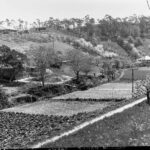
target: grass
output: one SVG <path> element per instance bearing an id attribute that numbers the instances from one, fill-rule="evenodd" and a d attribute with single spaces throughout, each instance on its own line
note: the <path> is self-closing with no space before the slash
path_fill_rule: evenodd
<path id="1" fill-rule="evenodd" d="M 35 46 L 37 45 L 44 44 L 48 46 L 49 46 L 53 47 L 51 46 L 53 45 L 51 41 L 47 39 L 47 32 L 46 34 L 44 33 L 34 33 L 32 34 L 27 35 L 29 34 L 24 34 L 21 36 L 8 34 L 4 35 L 0 35 L 0 41 L 1 45 L 6 45 L 12 48 L 13 49 L 20 51 L 18 52 L 23 52 L 28 51 L 31 45 Z M 63 54 L 67 52 L 69 50 L 73 49 L 73 47 L 65 43 L 58 41 L 56 41 L 54 45 L 57 52 L 58 51 L 59 51 L 63 53 Z"/>
<path id="2" fill-rule="evenodd" d="M 111 105 L 111 102 L 92 102 L 88 101 L 84 102 L 76 101 L 53 101 L 49 100 L 47 101 L 42 101 L 31 104 L 28 104 L 11 108 L 5 110 L 5 112 L 18 112 L 30 114 L 41 114 L 50 116 L 51 115 L 65 116 L 69 116 L 80 113 L 85 112 L 91 112 L 97 110 L 102 110 L 109 105 Z"/>
<path id="3" fill-rule="evenodd" d="M 142 103 L 121 113 L 105 119 L 87 127 L 72 135 L 63 138 L 54 143 L 48 144 L 42 147 L 46 148 L 55 147 L 61 147 L 63 144 L 63 147 L 110 147 L 137 146 L 149 146 L 150 144 L 150 108 L 148 104 L 144 103 Z"/>

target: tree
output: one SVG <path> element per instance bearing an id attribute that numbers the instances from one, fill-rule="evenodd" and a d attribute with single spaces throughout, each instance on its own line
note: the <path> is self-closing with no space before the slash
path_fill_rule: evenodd
<path id="1" fill-rule="evenodd" d="M 82 72 L 85 73 L 86 77 L 88 74 L 89 73 L 90 73 L 92 69 L 92 65 L 93 67 L 92 62 L 93 58 L 91 56 L 87 55 L 86 57 L 86 54 L 83 58 L 83 63 Z"/>
<path id="2" fill-rule="evenodd" d="M 30 51 L 28 53 L 29 56 L 30 54 L 31 58 L 29 59 L 33 59 L 35 64 L 35 66 L 37 69 L 39 73 L 43 88 L 45 85 L 45 80 L 46 70 L 47 68 L 51 68 L 51 65 L 55 63 L 56 63 L 57 59 L 56 59 L 57 57 L 55 53 L 53 48 L 45 47 L 47 46 L 41 45 L 43 46 L 32 47 L 31 45 Z"/>
<path id="3" fill-rule="evenodd" d="M 109 60 L 105 60 L 107 61 L 104 61 L 102 67 L 104 71 L 104 73 L 107 77 L 108 81 L 109 81 L 115 78 L 115 74 L 116 68 L 113 67 L 113 63 Z"/>
<path id="4" fill-rule="evenodd" d="M 3 44 L 0 48 L 0 52 L 1 54 L 0 59 L 0 63 L 2 74 L 4 73 L 4 69 L 9 69 L 11 70 L 7 73 L 11 75 L 9 75 L 9 80 L 12 81 L 13 81 L 18 73 L 22 71 L 23 67 L 23 64 L 26 59 L 26 56 L 25 55 L 18 52 L 14 50 L 12 50 L 8 47 L 4 45 Z M 3 76 L 4 79 L 5 77 L 6 76 L 1 75 L 2 76 Z"/>
<path id="5" fill-rule="evenodd" d="M 79 80 L 79 76 L 81 72 L 85 72 L 86 73 L 90 72 L 91 67 L 90 63 L 91 65 L 91 58 L 88 58 L 90 57 L 86 55 L 82 52 L 78 50 L 72 50 L 74 51 L 69 51 L 67 54 L 67 60 L 69 60 L 70 64 L 70 65 L 76 76 L 77 81 Z"/>
<path id="6" fill-rule="evenodd" d="M 10 106 L 10 104 L 7 97 L 1 88 L 0 89 L 0 110 L 6 108 Z"/>
<path id="7" fill-rule="evenodd" d="M 103 61 L 102 57 L 99 56 L 94 58 L 94 63 L 96 67 L 98 67 L 100 74 L 101 72 L 103 76 L 104 75 L 104 71 L 102 67 L 103 65 Z"/>

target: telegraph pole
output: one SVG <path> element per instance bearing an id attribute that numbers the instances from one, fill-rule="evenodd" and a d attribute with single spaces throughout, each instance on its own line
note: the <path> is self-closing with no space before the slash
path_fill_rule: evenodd
<path id="1" fill-rule="evenodd" d="M 133 99 L 134 87 L 134 68 L 132 68 L 132 97 Z"/>

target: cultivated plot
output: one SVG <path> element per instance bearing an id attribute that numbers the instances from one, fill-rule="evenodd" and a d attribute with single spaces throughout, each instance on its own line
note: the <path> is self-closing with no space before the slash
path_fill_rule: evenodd
<path id="1" fill-rule="evenodd" d="M 78 91 L 68 94 L 60 96 L 53 98 L 54 99 L 74 99 L 78 98 L 83 99 L 107 99 L 111 98 L 112 99 L 119 98 L 117 99 L 122 98 L 127 98 L 127 99 L 132 97 L 132 84 L 130 83 L 110 83 L 106 84 L 93 88 L 90 89 L 85 91 Z"/>

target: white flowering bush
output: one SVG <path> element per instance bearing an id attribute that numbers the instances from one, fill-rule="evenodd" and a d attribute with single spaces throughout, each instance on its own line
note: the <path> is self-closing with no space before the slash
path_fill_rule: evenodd
<path id="1" fill-rule="evenodd" d="M 105 51 L 103 54 L 104 57 L 109 57 L 110 58 L 119 56 L 115 53 L 113 52 L 112 52 Z"/>
<path id="2" fill-rule="evenodd" d="M 135 82 L 134 93 L 133 92 L 133 97 L 137 98 L 141 96 L 141 95 L 145 95 L 146 93 L 146 89 L 143 85 L 143 81 L 141 80 L 139 80 Z"/>
<path id="3" fill-rule="evenodd" d="M 81 38 L 74 41 L 74 46 L 82 48 L 87 50 L 88 51 L 94 52 L 104 57 L 112 57 L 110 58 L 118 56 L 117 54 L 113 52 L 105 51 L 103 46 L 104 45 L 100 44 L 94 47 L 91 42 L 87 42 L 85 39 Z"/>
<path id="4" fill-rule="evenodd" d="M 150 98 L 150 75 L 147 75 L 145 80 L 139 80 L 135 83 L 135 87 L 134 91 L 133 96 L 136 98 L 143 95 L 147 95 L 147 99 L 149 104 Z"/>
<path id="5" fill-rule="evenodd" d="M 100 44 L 96 46 L 95 49 L 97 52 L 98 52 L 102 55 L 104 53 L 104 49 L 102 44 Z"/>

